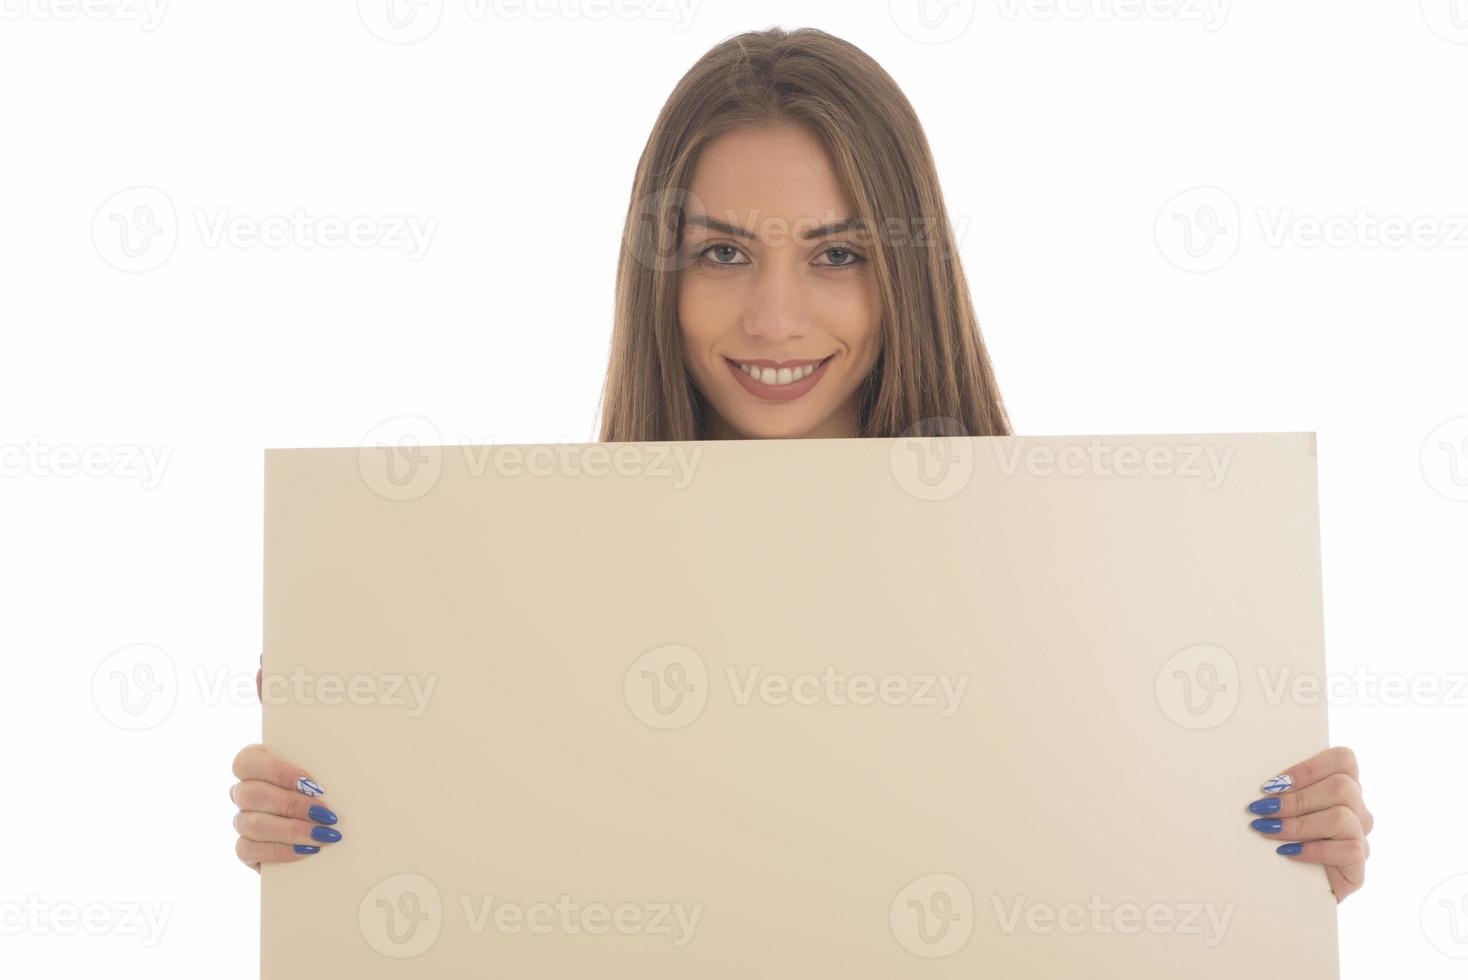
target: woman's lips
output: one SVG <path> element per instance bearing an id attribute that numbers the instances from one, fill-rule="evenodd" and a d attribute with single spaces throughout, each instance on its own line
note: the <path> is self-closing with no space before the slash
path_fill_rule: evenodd
<path id="1" fill-rule="evenodd" d="M 802 360 L 774 361 L 763 359 L 736 361 L 726 357 L 725 361 L 739 383 L 753 395 L 767 401 L 787 401 L 800 397 L 814 387 L 822 377 L 834 354 L 825 358 L 816 360 Z M 766 372 L 773 372 L 772 383 L 758 380 L 740 365 L 746 365 L 753 369 L 758 369 L 762 376 L 771 376 Z M 791 380 L 783 384 L 778 383 L 782 371 L 790 372 Z M 794 374 L 809 369 L 809 373 L 797 380 L 793 379 Z"/>

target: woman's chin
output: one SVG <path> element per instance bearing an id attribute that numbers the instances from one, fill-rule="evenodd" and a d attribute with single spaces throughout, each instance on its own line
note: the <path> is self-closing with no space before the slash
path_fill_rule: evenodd
<path id="1" fill-rule="evenodd" d="M 728 428 L 733 429 L 733 438 L 746 439 L 794 439 L 808 437 L 816 427 L 815 421 L 809 418 L 806 413 L 790 412 L 788 418 L 778 418 L 762 417 L 758 418 L 738 417 L 728 420 Z"/>

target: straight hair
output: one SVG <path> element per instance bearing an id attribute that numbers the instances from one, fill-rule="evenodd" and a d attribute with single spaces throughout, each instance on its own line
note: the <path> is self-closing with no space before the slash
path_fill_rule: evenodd
<path id="1" fill-rule="evenodd" d="M 824 146 L 837 177 L 873 246 L 872 262 L 881 301 L 882 352 L 858 391 L 858 435 L 873 437 L 929 435 L 990 436 L 1011 434 L 959 258 L 928 142 L 914 110 L 893 79 L 860 48 L 817 29 L 772 29 L 734 35 L 705 53 L 678 82 L 659 115 L 637 165 L 618 259 L 612 342 L 601 402 L 600 439 L 607 442 L 708 439 L 712 410 L 685 369 L 677 313 L 677 290 L 684 215 L 700 150 L 734 128 L 794 124 L 806 127 Z"/>

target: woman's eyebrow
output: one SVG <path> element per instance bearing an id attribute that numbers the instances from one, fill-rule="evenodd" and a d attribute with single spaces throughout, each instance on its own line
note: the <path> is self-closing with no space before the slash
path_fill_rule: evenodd
<path id="1" fill-rule="evenodd" d="M 706 215 L 691 215 L 686 220 L 685 225 L 698 225 L 727 234 L 752 240 L 755 236 L 752 232 L 746 230 Z"/>
<path id="2" fill-rule="evenodd" d="M 695 214 L 687 217 L 684 224 L 702 226 L 722 233 L 752 240 L 756 237 L 753 232 L 707 215 Z M 857 217 L 850 217 L 810 229 L 801 230 L 799 237 L 807 242 L 829 236 L 839 234 L 861 224 L 861 219 Z"/>
<path id="3" fill-rule="evenodd" d="M 801 231 L 800 237 L 808 241 L 839 234 L 861 224 L 861 219 L 857 217 L 852 217 L 814 228 Z"/>

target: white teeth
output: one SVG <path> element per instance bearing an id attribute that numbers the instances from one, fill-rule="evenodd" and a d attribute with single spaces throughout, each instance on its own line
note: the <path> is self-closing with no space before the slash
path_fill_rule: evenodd
<path id="1" fill-rule="evenodd" d="M 779 386 L 787 385 L 812 375 L 818 364 L 808 364 L 801 367 L 793 368 L 783 367 L 778 369 L 745 364 L 741 363 L 738 367 L 756 380 L 766 385 Z"/>

